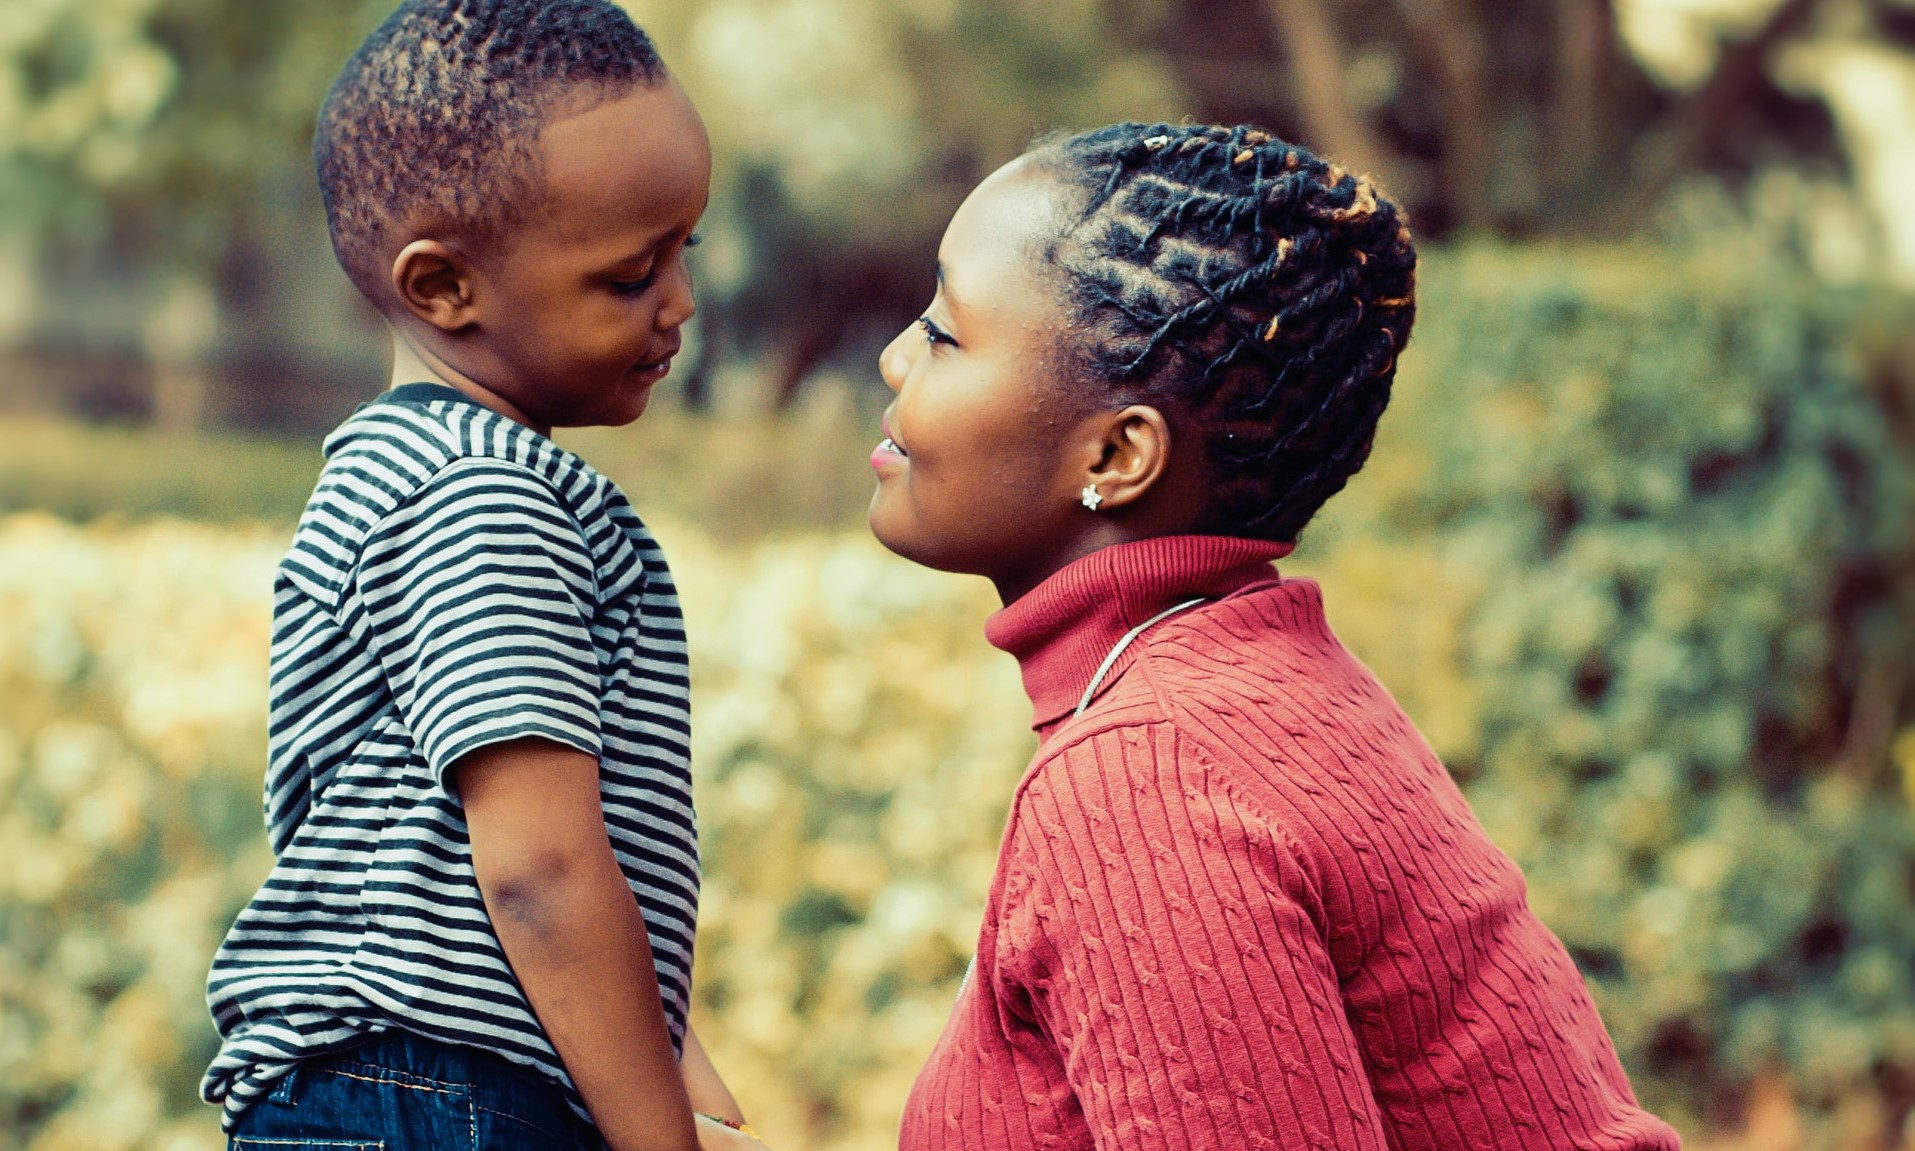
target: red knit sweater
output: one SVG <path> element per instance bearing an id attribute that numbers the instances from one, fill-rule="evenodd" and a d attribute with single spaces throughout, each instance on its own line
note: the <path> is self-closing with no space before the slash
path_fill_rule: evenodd
<path id="1" fill-rule="evenodd" d="M 904 1151 L 1047 1148 L 1520 1149 L 1677 1148 L 1675 1132 L 1639 1107 L 1578 973 L 1559 941 L 1528 911 L 1521 873 L 1486 837 L 1449 775 L 1394 701 L 1327 628 L 1315 582 L 1279 579 L 1269 564 L 1285 546 L 1190 535 L 1109 547 L 1069 566 L 989 621 L 989 640 L 1019 658 L 1043 744 L 1016 791 L 971 973 L 906 1106 L 900 1140 Z M 1086 714 L 1070 715 L 1096 667 L 1128 628 L 1196 594 L 1213 600 L 1156 624 L 1121 655 Z"/>

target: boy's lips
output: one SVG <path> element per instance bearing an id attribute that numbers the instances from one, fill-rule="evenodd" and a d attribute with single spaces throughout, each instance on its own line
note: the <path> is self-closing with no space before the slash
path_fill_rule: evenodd
<path id="1" fill-rule="evenodd" d="M 634 365 L 630 371 L 632 375 L 652 377 L 656 379 L 661 379 L 668 373 L 677 349 L 673 349 L 661 357 Z"/>
<path id="2" fill-rule="evenodd" d="M 672 361 L 682 346 L 680 341 L 675 341 L 658 349 L 654 355 L 634 366 L 633 371 L 640 373 L 657 373 L 661 375 L 668 370 Z"/>

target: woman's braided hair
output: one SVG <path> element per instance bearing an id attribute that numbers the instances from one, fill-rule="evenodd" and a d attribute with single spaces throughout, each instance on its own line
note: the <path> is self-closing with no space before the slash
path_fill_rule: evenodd
<path id="1" fill-rule="evenodd" d="M 1399 209 L 1371 183 L 1254 127 L 1124 123 L 1036 145 L 1032 158 L 1087 194 L 1083 208 L 1047 253 L 1069 282 L 1071 376 L 1180 414 L 1200 429 L 1214 497 L 1202 531 L 1289 541 L 1365 461 L 1414 317 L 1415 250 Z"/>

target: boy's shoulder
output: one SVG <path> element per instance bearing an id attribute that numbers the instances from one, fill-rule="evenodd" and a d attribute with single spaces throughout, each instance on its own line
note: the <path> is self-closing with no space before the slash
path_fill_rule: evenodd
<path id="1" fill-rule="evenodd" d="M 586 525 L 627 511 L 621 493 L 589 464 L 545 437 L 443 385 L 409 384 L 391 390 L 361 407 L 324 439 L 325 465 L 302 516 L 282 571 L 322 601 L 336 599 L 375 533 L 405 508 L 420 506 L 461 484 L 484 487 L 501 497 L 500 484 L 509 485 L 511 498 L 494 498 L 490 511 L 508 514 L 515 504 L 555 510 L 588 534 Z"/>
<path id="2" fill-rule="evenodd" d="M 326 437 L 323 448 L 327 461 L 325 474 L 377 468 L 355 494 L 390 491 L 403 499 L 451 464 L 463 460 L 494 460 L 531 471 L 555 484 L 600 479 L 580 458 L 545 437 L 445 385 L 417 383 L 396 387 L 360 407 Z"/>

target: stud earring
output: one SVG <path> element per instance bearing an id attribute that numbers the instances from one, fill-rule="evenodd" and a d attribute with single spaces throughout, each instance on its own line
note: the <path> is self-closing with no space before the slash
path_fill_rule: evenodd
<path id="1" fill-rule="evenodd" d="M 1080 501 L 1084 507 L 1094 512 L 1098 510 L 1104 498 L 1094 484 L 1086 484 L 1081 493 Z"/>

